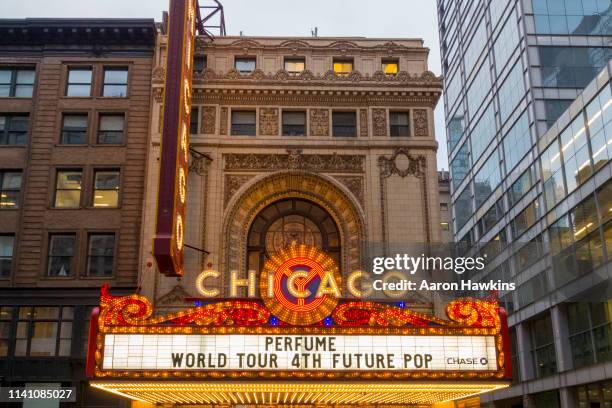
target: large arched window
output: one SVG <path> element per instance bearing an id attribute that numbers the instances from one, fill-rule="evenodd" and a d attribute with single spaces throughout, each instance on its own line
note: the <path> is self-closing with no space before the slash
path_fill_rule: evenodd
<path id="1" fill-rule="evenodd" d="M 247 260 L 248 270 L 260 271 L 266 259 L 277 251 L 294 242 L 298 244 L 304 244 L 318 247 L 330 255 L 340 267 L 340 251 L 341 245 L 338 227 L 328 212 L 318 205 L 307 200 L 299 199 L 285 199 L 274 203 L 268 206 L 259 213 L 251 225 L 248 236 L 248 249 Z"/>

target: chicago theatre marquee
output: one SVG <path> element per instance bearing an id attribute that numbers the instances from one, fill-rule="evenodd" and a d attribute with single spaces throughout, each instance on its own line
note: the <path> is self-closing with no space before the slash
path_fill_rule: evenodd
<path id="1" fill-rule="evenodd" d="M 141 260 L 141 291 L 136 296 L 118 297 L 106 286 L 90 332 L 88 371 L 92 386 L 130 398 L 135 405 L 151 403 L 199 406 L 219 405 L 456 406 L 453 401 L 507 386 L 510 372 L 505 316 L 494 300 L 457 299 L 439 308 L 428 302 L 409 304 L 363 302 L 354 283 L 355 272 L 366 269 L 366 243 L 375 242 L 385 251 L 402 243 L 438 243 L 441 239 L 433 114 L 443 83 L 427 67 L 428 50 L 420 39 L 219 37 L 212 41 L 198 35 L 191 43 L 188 34 L 182 42 L 159 36 L 153 78 L 153 100 Z"/>

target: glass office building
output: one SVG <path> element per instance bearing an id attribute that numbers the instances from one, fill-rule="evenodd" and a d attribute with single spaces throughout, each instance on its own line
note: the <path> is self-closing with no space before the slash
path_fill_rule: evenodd
<path id="1" fill-rule="evenodd" d="M 612 296 L 605 292 L 612 268 L 612 196 L 612 115 L 610 84 L 612 45 L 612 5 L 610 0 L 437 0 L 445 92 L 446 126 L 451 174 L 451 193 L 454 239 L 474 249 L 497 247 L 487 278 L 517 282 L 517 291 L 499 294 L 508 312 L 513 346 L 514 385 L 508 389 L 482 398 L 484 407 L 611 407 L 612 401 L 612 304 L 605 301 Z"/>

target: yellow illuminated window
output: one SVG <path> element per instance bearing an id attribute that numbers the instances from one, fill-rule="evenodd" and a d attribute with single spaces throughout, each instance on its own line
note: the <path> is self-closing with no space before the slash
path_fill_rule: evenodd
<path id="1" fill-rule="evenodd" d="M 335 73 L 338 75 L 346 75 L 350 74 L 353 70 L 353 61 L 351 60 L 335 60 L 333 64 L 333 68 Z"/>
<path id="2" fill-rule="evenodd" d="M 397 61 L 383 61 L 382 66 L 382 71 L 387 75 L 395 75 L 398 73 L 399 69 L 399 65 Z"/>
<path id="3" fill-rule="evenodd" d="M 78 208 L 80 204 L 81 187 L 82 177 L 82 170 L 61 170 L 57 172 L 55 199 L 54 206 L 58 208 Z"/>
<path id="4" fill-rule="evenodd" d="M 93 207 L 100 207 L 109 208 L 118 207 L 119 199 L 119 171 L 113 170 L 106 170 L 102 171 L 95 171 L 95 178 Z"/>

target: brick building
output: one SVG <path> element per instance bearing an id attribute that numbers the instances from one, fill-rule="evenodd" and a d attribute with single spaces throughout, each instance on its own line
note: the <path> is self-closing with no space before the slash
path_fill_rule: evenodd
<path id="1" fill-rule="evenodd" d="M 90 20 L 27 19 L 0 21 L 0 385 L 24 386 L 35 381 L 82 387 L 87 324 L 91 308 L 98 303 L 101 283 L 109 282 L 120 292 L 133 292 L 138 285 L 138 259 L 149 128 L 149 111 L 154 47 L 157 29 L 153 20 Z M 77 393 L 85 406 L 98 406 L 88 391 Z"/>

